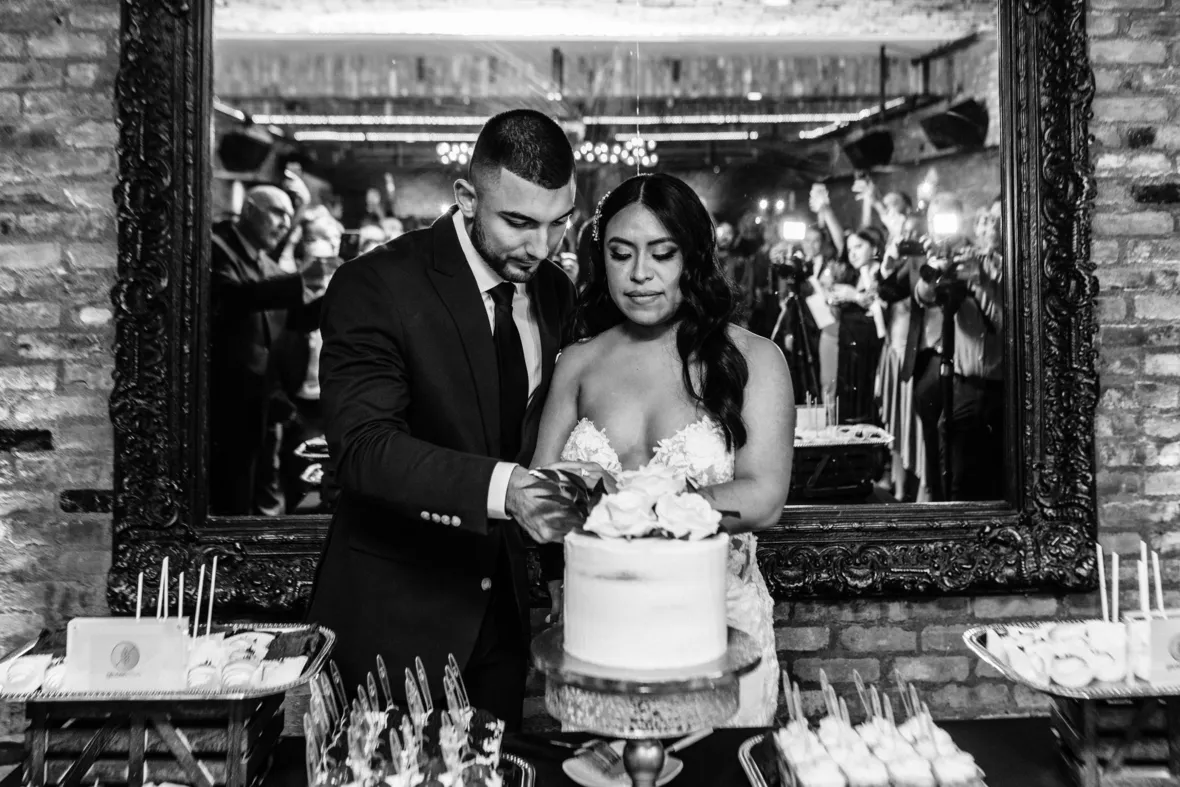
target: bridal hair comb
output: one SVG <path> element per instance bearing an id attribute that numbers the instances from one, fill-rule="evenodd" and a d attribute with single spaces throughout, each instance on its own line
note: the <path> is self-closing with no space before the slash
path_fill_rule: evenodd
<path id="1" fill-rule="evenodd" d="M 610 195 L 611 192 L 607 192 L 600 200 L 597 205 L 592 220 L 592 239 L 597 244 L 601 242 L 601 232 L 600 228 L 602 211 L 603 204 Z"/>

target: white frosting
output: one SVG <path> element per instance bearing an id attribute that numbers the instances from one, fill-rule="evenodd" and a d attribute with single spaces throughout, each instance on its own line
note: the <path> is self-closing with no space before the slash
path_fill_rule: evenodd
<path id="1" fill-rule="evenodd" d="M 625 669 L 671 669 L 703 664 L 721 658 L 727 650 L 726 593 L 729 546 L 726 534 L 694 542 L 649 537 L 629 540 L 570 534 L 565 540 L 564 623 L 564 648 L 570 656 L 594 664 Z"/>

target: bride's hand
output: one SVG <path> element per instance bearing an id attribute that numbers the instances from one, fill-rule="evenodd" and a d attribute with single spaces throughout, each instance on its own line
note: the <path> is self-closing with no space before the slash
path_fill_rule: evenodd
<path id="1" fill-rule="evenodd" d="M 544 466 L 545 469 L 557 470 L 581 477 L 590 489 L 594 488 L 601 479 L 607 494 L 614 494 L 617 490 L 617 483 L 614 477 L 597 463 L 591 462 L 581 462 L 559 461 Z"/>
<path id="2" fill-rule="evenodd" d="M 561 622 L 563 607 L 563 580 L 550 580 L 548 583 L 548 588 L 551 599 L 551 609 L 550 613 L 546 618 L 546 622 L 552 625 L 555 625 Z"/>

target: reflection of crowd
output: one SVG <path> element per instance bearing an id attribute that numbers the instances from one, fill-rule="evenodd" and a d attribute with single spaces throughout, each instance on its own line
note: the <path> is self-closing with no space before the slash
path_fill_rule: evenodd
<path id="1" fill-rule="evenodd" d="M 880 425 L 893 436 L 889 478 L 882 483 L 897 500 L 982 500 L 1003 498 L 1003 321 L 999 199 L 977 210 L 972 224 L 961 201 L 951 193 L 933 193 L 933 183 L 922 184 L 916 210 L 910 196 L 900 192 L 880 193 L 871 179 L 858 178 L 851 189 L 861 206 L 858 230 L 846 232 L 824 185 L 813 186 L 808 204 L 815 220 L 766 222 L 756 213 L 745 216 L 735 232 L 729 224 L 718 224 L 718 245 L 729 275 L 741 290 L 750 329 L 777 342 L 791 364 L 798 404 L 823 405 L 830 423 Z"/>
<path id="2" fill-rule="evenodd" d="M 320 300 L 340 262 L 342 225 L 325 205 L 310 205 L 310 194 L 296 172 L 288 171 L 282 185 L 259 185 L 248 191 L 238 214 L 213 226 L 211 261 L 210 416 L 210 498 L 212 513 L 226 515 L 291 513 L 305 503 L 308 491 L 320 488 L 316 461 L 305 457 L 322 433 L 319 411 L 318 362 Z"/>

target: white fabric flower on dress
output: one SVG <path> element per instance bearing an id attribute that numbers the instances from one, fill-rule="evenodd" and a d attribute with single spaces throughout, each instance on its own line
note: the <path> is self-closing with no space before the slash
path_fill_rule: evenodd
<path id="1" fill-rule="evenodd" d="M 659 526 L 677 538 L 686 538 L 690 540 L 698 540 L 717 534 L 722 515 L 712 508 L 705 498 L 695 493 L 666 494 L 658 500 L 655 506 L 655 512 Z"/>
<path id="2" fill-rule="evenodd" d="M 713 419 L 703 418 L 686 427 L 672 437 L 660 442 L 657 447 L 653 462 L 673 468 L 698 485 L 704 486 L 729 480 L 726 476 L 732 477 L 733 454 L 726 449 L 724 434 L 720 427 Z"/>
<path id="3" fill-rule="evenodd" d="M 592 510 L 587 518 L 584 529 L 605 538 L 633 538 L 642 537 L 650 533 L 658 523 L 653 508 L 654 501 L 651 496 L 641 490 L 622 490 L 612 495 L 605 495 Z"/>
<path id="4" fill-rule="evenodd" d="M 568 461 L 596 463 L 613 476 L 618 476 L 621 471 L 621 466 L 617 455 L 604 432 L 596 427 L 590 419 L 584 417 L 573 428 L 562 453 L 562 460 Z"/>

